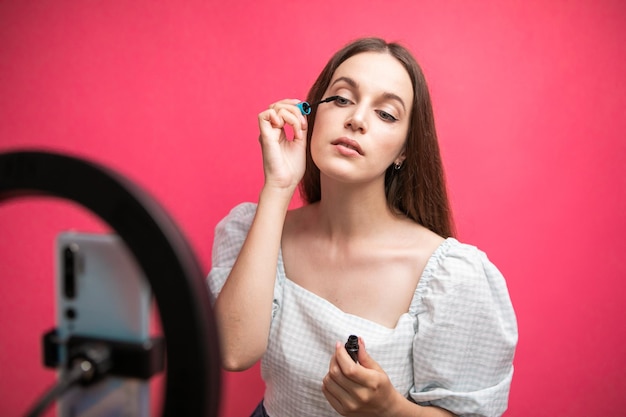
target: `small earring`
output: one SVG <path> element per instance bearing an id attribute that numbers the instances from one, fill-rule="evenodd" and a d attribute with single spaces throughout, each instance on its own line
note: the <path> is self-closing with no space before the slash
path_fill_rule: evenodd
<path id="1" fill-rule="evenodd" d="M 394 165 L 394 169 L 396 170 L 400 170 L 402 166 L 402 164 L 400 161 L 399 163 L 395 163 Z"/>

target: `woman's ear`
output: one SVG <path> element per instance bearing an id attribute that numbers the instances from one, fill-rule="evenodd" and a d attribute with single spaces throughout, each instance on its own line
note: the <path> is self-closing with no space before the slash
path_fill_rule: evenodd
<path id="1" fill-rule="evenodd" d="M 396 159 L 395 158 L 394 163 L 396 166 L 401 165 L 402 165 L 406 158 L 406 150 L 404 147 L 403 149 Z"/>

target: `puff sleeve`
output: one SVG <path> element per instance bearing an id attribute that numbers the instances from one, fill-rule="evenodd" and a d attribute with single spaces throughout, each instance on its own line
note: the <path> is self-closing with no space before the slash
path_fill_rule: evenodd
<path id="1" fill-rule="evenodd" d="M 414 385 L 409 394 L 411 399 L 420 405 L 432 405 L 444 408 L 460 416 L 470 417 L 487 416 L 500 416 L 507 408 L 509 391 L 513 372 L 513 358 L 518 336 L 516 319 L 504 277 L 483 252 L 472 246 L 455 242 L 424 275 L 417 314 L 417 330 L 413 344 Z"/>
<path id="2" fill-rule="evenodd" d="M 215 229 L 214 241 L 212 253 L 212 267 L 207 279 L 211 295 L 211 301 L 214 304 L 226 281 L 243 245 L 246 238 L 256 211 L 256 205 L 252 203 L 243 203 L 234 207 L 217 225 Z"/>

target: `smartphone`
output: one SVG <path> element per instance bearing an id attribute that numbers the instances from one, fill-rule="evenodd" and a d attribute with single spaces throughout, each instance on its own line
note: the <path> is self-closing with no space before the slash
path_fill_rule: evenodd
<path id="1" fill-rule="evenodd" d="M 149 341 L 150 317 L 152 297 L 149 284 L 133 256 L 119 236 L 112 234 L 94 234 L 75 232 L 62 232 L 57 237 L 55 245 L 56 261 L 56 303 L 57 333 L 61 342 L 73 335 L 117 340 L 122 342 L 141 343 Z M 150 416 L 149 403 L 150 388 L 147 380 L 109 376 L 93 385 L 85 387 L 77 386 L 65 393 L 57 402 L 57 417 L 146 417 Z M 67 353 L 61 346 L 59 378 L 64 377 Z"/>

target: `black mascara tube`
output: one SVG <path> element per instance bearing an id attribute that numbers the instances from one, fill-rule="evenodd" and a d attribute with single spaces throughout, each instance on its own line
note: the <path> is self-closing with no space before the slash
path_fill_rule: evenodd
<path id="1" fill-rule="evenodd" d="M 348 353 L 352 359 L 356 362 L 357 362 L 358 353 L 359 349 L 358 338 L 356 335 L 350 335 L 345 345 L 345 348 Z"/>

